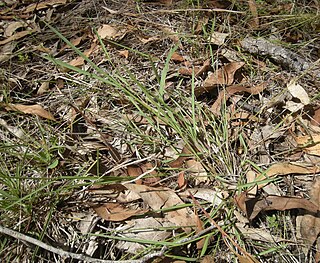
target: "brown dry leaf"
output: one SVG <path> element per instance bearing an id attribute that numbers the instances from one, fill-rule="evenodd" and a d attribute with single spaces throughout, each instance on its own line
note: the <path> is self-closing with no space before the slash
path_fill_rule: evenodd
<path id="1" fill-rule="evenodd" d="M 9 23 L 9 25 L 5 28 L 4 32 L 4 36 L 7 37 L 8 37 L 12 36 L 17 29 L 21 28 L 26 26 L 27 24 L 21 21 L 17 21 Z"/>
<path id="2" fill-rule="evenodd" d="M 196 185 L 200 184 L 198 183 L 206 182 L 208 179 L 208 174 L 206 170 L 203 166 L 201 162 L 193 159 L 189 159 L 191 160 L 186 160 L 186 167 L 189 169 L 187 170 L 196 181 Z"/>
<path id="3" fill-rule="evenodd" d="M 211 43 L 219 46 L 223 45 L 225 43 L 225 39 L 230 35 L 227 33 L 213 32 L 209 40 Z"/>
<path id="4" fill-rule="evenodd" d="M 69 62 L 70 65 L 75 67 L 79 67 L 83 65 L 85 60 L 84 59 L 84 58 L 80 56 L 74 59 Z M 84 56 L 89 57 L 94 50 L 96 49 L 97 45 L 95 42 L 93 42 L 90 48 L 84 51 L 83 54 Z M 64 72 L 69 71 L 69 70 L 70 69 L 66 68 L 65 67 Z"/>
<path id="5" fill-rule="evenodd" d="M 52 114 L 44 109 L 43 108 L 42 106 L 38 105 L 31 105 L 13 104 L 4 104 L 5 109 L 9 111 L 19 111 L 24 113 L 27 114 L 37 115 L 37 116 L 51 120 L 56 121 L 56 120 Z"/>
<path id="6" fill-rule="evenodd" d="M 197 224 L 196 233 L 198 233 L 202 231 L 204 229 L 203 224 L 203 223 L 199 217 L 197 213 L 196 216 L 196 220 Z M 204 238 L 200 239 L 198 242 L 197 240 L 196 246 L 198 250 L 202 249 L 205 243 L 205 239 L 207 238 Z"/>
<path id="7" fill-rule="evenodd" d="M 140 195 L 144 202 L 148 205 L 154 210 L 158 210 L 166 208 L 175 208 L 176 206 L 183 205 L 184 203 L 175 192 L 170 189 L 166 188 L 154 188 L 143 185 L 131 184 L 126 184 L 125 186 L 132 191 L 133 191 Z M 190 232 L 192 228 L 196 226 L 196 218 L 194 213 L 188 208 L 183 208 L 178 210 L 168 211 L 165 214 L 165 218 L 169 221 L 173 223 L 177 226 L 181 226 L 186 232 Z"/>
<path id="8" fill-rule="evenodd" d="M 256 228 L 251 228 L 245 227 L 241 224 L 237 223 L 236 224 L 237 229 L 241 232 L 244 237 L 248 239 L 256 240 L 264 242 L 270 242 L 272 243 L 277 242 L 275 243 L 282 242 L 290 242 L 290 240 L 285 239 L 270 233 L 264 229 Z"/>
<path id="9" fill-rule="evenodd" d="M 193 71 L 195 76 L 198 75 L 198 71 L 199 73 L 201 68 L 200 66 L 196 66 L 193 68 L 183 67 L 178 69 L 179 74 L 186 76 L 191 76 L 193 75 Z"/>
<path id="10" fill-rule="evenodd" d="M 22 38 L 36 31 L 35 29 L 30 29 L 32 30 L 27 30 L 18 32 L 11 36 L 1 41 L 0 40 L 0 45 L 3 45 L 8 43 Z"/>
<path id="11" fill-rule="evenodd" d="M 44 81 L 40 86 L 37 92 L 37 95 L 41 95 L 48 91 L 49 90 L 50 82 L 48 81 Z"/>
<path id="12" fill-rule="evenodd" d="M 311 124 L 317 126 L 319 126 L 320 124 L 320 108 L 317 109 L 316 110 L 315 108 L 314 113 L 311 120 Z"/>
<path id="13" fill-rule="evenodd" d="M 251 170 L 246 173 L 247 181 L 247 183 L 251 183 L 255 181 L 256 179 L 256 173 L 253 171 Z M 256 196 L 258 188 L 257 186 L 253 186 L 248 192 L 248 195 L 255 196 Z"/>
<path id="14" fill-rule="evenodd" d="M 29 5 L 23 12 L 24 13 L 28 13 L 36 11 L 34 10 L 39 10 L 51 7 L 51 6 L 60 5 L 66 4 L 67 0 L 47 0 L 42 2 L 36 1 L 38 2 Z"/>
<path id="15" fill-rule="evenodd" d="M 222 103 L 224 99 L 226 100 L 232 95 L 236 93 L 246 92 L 251 94 L 254 95 L 261 93 L 267 86 L 267 82 L 264 82 L 254 87 L 245 86 L 241 85 L 235 85 L 227 87 L 225 90 L 220 92 L 217 99 L 214 103 L 211 108 L 211 111 L 216 115 L 220 115 L 220 110 Z"/>
<path id="16" fill-rule="evenodd" d="M 116 36 L 117 36 L 118 32 L 119 31 L 115 28 L 109 25 L 105 24 L 106 25 L 102 25 L 97 31 L 97 32 L 101 39 L 106 39 L 104 38 L 110 39 Z"/>
<path id="17" fill-rule="evenodd" d="M 127 222 L 126 227 L 130 227 L 130 231 L 123 231 L 122 236 L 128 239 L 135 239 L 157 241 L 162 241 L 166 239 L 171 235 L 170 231 L 163 230 L 164 226 L 165 228 L 173 225 L 166 221 L 161 218 L 148 217 L 146 218 L 142 218 L 131 220 Z M 146 248 L 145 244 L 141 244 L 137 242 L 120 241 L 115 244 L 118 249 L 125 250 L 132 254 L 137 254 L 137 252 Z"/>
<path id="18" fill-rule="evenodd" d="M 258 28 L 259 26 L 259 19 L 258 14 L 257 5 L 255 0 L 248 0 L 249 9 L 253 17 L 249 22 L 249 23 L 253 29 Z"/>
<path id="19" fill-rule="evenodd" d="M 127 50 L 123 50 L 119 51 L 119 54 L 125 58 L 128 59 L 129 55 L 129 51 Z"/>
<path id="20" fill-rule="evenodd" d="M 298 146 L 302 148 L 304 152 L 308 153 L 313 155 L 320 156 L 320 135 L 312 134 L 314 135 L 308 136 L 310 135 L 294 137 L 296 142 L 297 142 Z M 308 146 L 309 145 L 311 146 Z"/>
<path id="21" fill-rule="evenodd" d="M 180 172 L 178 175 L 177 181 L 179 189 L 183 188 L 186 184 L 185 176 L 184 172 Z"/>
<path id="22" fill-rule="evenodd" d="M 175 160 L 168 163 L 168 165 L 172 168 L 178 168 L 182 167 L 183 163 L 187 160 L 193 157 L 190 156 L 191 152 L 188 148 L 189 147 L 184 146 L 184 148 L 183 148 L 180 156 Z"/>
<path id="23" fill-rule="evenodd" d="M 302 247 L 303 252 L 307 255 L 310 249 L 314 243 L 317 239 L 320 232 L 320 217 L 315 214 L 305 214 L 305 215 L 297 217 L 297 233 L 299 239 L 302 239 L 306 246 Z M 312 186 L 310 190 L 310 199 L 313 203 L 318 204 L 320 204 L 320 178 L 317 178 Z"/>
<path id="24" fill-rule="evenodd" d="M 278 163 L 274 164 L 268 168 L 268 169 L 264 174 L 260 174 L 257 178 L 257 181 L 269 179 L 279 175 L 298 174 L 312 174 L 319 173 L 320 171 L 320 167 L 316 166 L 312 166 L 311 167 L 309 163 L 293 163 L 288 162 L 290 163 Z M 260 189 L 264 187 L 267 183 L 261 183 L 263 184 L 258 184 L 258 189 Z"/>
<path id="25" fill-rule="evenodd" d="M 170 60 L 174 61 L 175 62 L 181 63 L 181 62 L 185 61 L 184 57 L 179 54 L 176 52 L 174 52 L 171 57 Z"/>
<path id="26" fill-rule="evenodd" d="M 206 78 L 202 87 L 199 87 L 195 89 L 195 94 L 198 95 L 202 94 L 202 93 L 210 91 L 218 85 L 230 85 L 233 83 L 234 79 L 234 75 L 236 71 L 245 65 L 245 63 L 243 62 L 231 62 L 212 73 Z"/>
<path id="27" fill-rule="evenodd" d="M 260 199 L 256 198 L 248 198 L 247 192 L 243 192 L 241 195 L 235 198 L 236 202 L 241 210 L 243 211 L 250 220 L 252 220 L 262 211 L 267 211 L 274 210 L 283 211 L 293 209 L 304 209 L 310 212 L 314 213 L 318 213 L 319 206 L 306 199 L 298 197 L 276 196 L 268 196 Z"/>
<path id="28" fill-rule="evenodd" d="M 134 209 L 130 209 L 118 203 L 106 203 L 101 205 L 95 206 L 93 208 L 98 215 L 102 218 L 108 221 L 114 221 L 116 222 L 125 220 L 133 216 L 141 215 L 147 212 L 148 212 L 148 210 Z"/>

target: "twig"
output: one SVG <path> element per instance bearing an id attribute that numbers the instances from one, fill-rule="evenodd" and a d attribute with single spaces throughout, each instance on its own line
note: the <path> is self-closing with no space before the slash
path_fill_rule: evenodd
<path id="1" fill-rule="evenodd" d="M 0 233 L 1 233 L 5 234 L 22 241 L 25 241 L 39 247 L 58 255 L 65 259 L 66 258 L 70 258 L 80 260 L 91 263 L 140 263 L 145 262 L 142 260 L 124 260 L 120 261 L 106 260 L 94 258 L 87 256 L 83 254 L 78 254 L 66 251 L 49 245 L 41 241 L 23 234 L 8 228 L 4 227 L 0 225 Z"/>

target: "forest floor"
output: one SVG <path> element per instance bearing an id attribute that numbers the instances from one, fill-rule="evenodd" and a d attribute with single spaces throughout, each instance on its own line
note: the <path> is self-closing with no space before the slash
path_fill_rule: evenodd
<path id="1" fill-rule="evenodd" d="M 0 5 L 0 256 L 2 262 L 238 262 L 320 262 L 320 164 L 320 59 L 320 5 L 318 1 L 262 0 L 223 1 L 215 0 L 148 1 L 76 0 L 27 0 L 23 1 L 1 0 Z"/>

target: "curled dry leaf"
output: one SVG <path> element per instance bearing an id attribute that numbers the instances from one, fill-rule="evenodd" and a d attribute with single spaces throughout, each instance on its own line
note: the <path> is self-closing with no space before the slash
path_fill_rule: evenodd
<path id="1" fill-rule="evenodd" d="M 320 218 L 318 214 L 305 214 L 297 217 L 297 237 L 302 240 L 305 244 L 306 246 L 303 247 L 303 252 L 307 255 L 310 249 L 314 243 L 318 238 L 318 236 L 320 232 Z M 320 204 L 320 178 L 317 178 L 312 186 L 310 190 L 310 199 L 313 203 Z"/>
<path id="2" fill-rule="evenodd" d="M 303 151 L 309 154 L 320 156 L 320 135 L 317 135 L 315 134 L 310 136 L 308 135 L 295 137 L 295 141 L 296 141 L 299 147 L 303 149 Z"/>
<path id="3" fill-rule="evenodd" d="M 79 56 L 78 57 L 74 59 L 69 62 L 70 65 L 75 67 L 79 67 L 83 65 L 85 60 L 83 57 Z M 84 56 L 89 57 L 94 50 L 96 49 L 97 45 L 95 42 L 93 42 L 90 48 L 84 51 L 83 54 Z M 70 71 L 69 70 L 68 68 L 64 68 L 64 72 Z"/>
<path id="4" fill-rule="evenodd" d="M 13 41 L 18 40 L 36 31 L 35 29 L 30 29 L 32 30 L 27 30 L 18 32 L 5 39 L 1 41 L 0 40 L 0 45 L 3 45 Z"/>
<path id="5" fill-rule="evenodd" d="M 177 226 L 181 226 L 186 232 L 190 232 L 191 228 L 196 227 L 196 219 L 195 214 L 188 208 L 175 209 L 178 208 L 176 207 L 184 204 L 184 203 L 175 192 L 170 189 L 166 188 L 154 188 L 142 185 L 131 184 L 127 184 L 124 186 L 139 195 L 147 205 L 148 205 L 154 210 L 166 209 L 167 208 L 172 210 L 165 212 L 165 218 L 169 221 L 173 223 Z"/>
<path id="6" fill-rule="evenodd" d="M 126 207 L 121 204 L 117 203 L 105 203 L 105 204 L 94 206 L 93 208 L 98 215 L 102 218 L 108 221 L 114 221 L 116 222 L 125 220 L 133 216 L 141 215 L 147 212 L 148 212 L 148 210 L 136 209 L 131 209 Z"/>
<path id="7" fill-rule="evenodd" d="M 116 36 L 117 36 L 118 32 L 119 31 L 115 28 L 109 25 L 105 24 L 106 25 L 102 25 L 97 31 L 97 32 L 101 39 L 106 39 L 104 38 L 110 39 Z"/>
<path id="8" fill-rule="evenodd" d="M 171 57 L 170 60 L 175 61 L 173 62 L 177 62 L 179 63 L 185 61 L 184 57 L 179 54 L 180 53 L 174 52 Z"/>
<path id="9" fill-rule="evenodd" d="M 267 82 L 264 82 L 254 87 L 250 87 L 241 85 L 235 85 L 228 87 L 223 91 L 220 92 L 217 99 L 214 103 L 211 108 L 211 111 L 216 115 L 220 115 L 220 110 L 223 100 L 227 100 L 230 96 L 236 93 L 246 92 L 251 94 L 254 95 L 261 93 L 267 86 Z"/>
<path id="10" fill-rule="evenodd" d="M 268 179 L 270 179 L 279 175 L 298 174 L 312 174 L 319 173 L 320 171 L 320 167 L 316 166 L 312 166 L 311 167 L 309 163 L 296 163 L 290 162 L 292 163 L 277 163 L 270 166 L 266 172 L 257 176 L 257 182 Z M 258 183 L 258 189 L 260 189 L 264 187 L 267 183 Z"/>
<path id="11" fill-rule="evenodd" d="M 267 211 L 274 210 L 283 211 L 293 209 L 304 209 L 308 211 L 313 213 L 317 213 L 319 209 L 319 206 L 306 199 L 298 197 L 276 196 L 269 196 L 262 198 L 248 198 L 247 192 L 243 192 L 240 196 L 235 197 L 235 200 L 239 207 L 246 215 L 251 221 L 262 211 Z"/>
<path id="12" fill-rule="evenodd" d="M 43 108 L 42 106 L 38 105 L 31 105 L 13 104 L 5 104 L 4 106 L 6 110 L 11 111 L 19 111 L 24 113 L 27 114 L 37 115 L 37 116 L 51 120 L 56 121 L 56 120 L 52 114 L 44 109 Z"/>
<path id="13" fill-rule="evenodd" d="M 67 0 L 47 0 L 45 1 L 37 1 L 36 3 L 30 4 L 24 11 L 23 9 L 23 13 L 28 13 L 33 12 L 37 10 L 45 9 L 50 7 L 55 6 L 66 4 Z"/>
<path id="14" fill-rule="evenodd" d="M 270 234 L 271 233 L 265 230 L 266 229 L 252 228 L 247 228 L 242 226 L 242 224 L 236 223 L 236 226 L 238 230 L 242 233 L 245 238 L 255 240 L 266 242 L 274 243 L 275 242 L 290 242 L 290 240 L 287 240 L 283 238 Z"/>
<path id="15" fill-rule="evenodd" d="M 227 33 L 213 32 L 209 40 L 210 40 L 211 43 L 219 46 L 224 44 L 225 43 L 225 39 L 230 35 Z"/>
<path id="16" fill-rule="evenodd" d="M 203 94 L 202 93 L 210 91 L 218 85 L 230 85 L 233 83 L 234 79 L 234 75 L 236 71 L 242 67 L 245 63 L 243 62 L 233 62 L 224 66 L 212 73 L 206 78 L 202 87 L 196 87 L 195 92 L 196 96 Z"/>
<path id="17" fill-rule="evenodd" d="M 293 82 L 290 82 L 288 86 L 287 85 L 288 90 L 294 98 L 296 98 L 300 100 L 303 105 L 308 105 L 310 103 L 310 99 L 308 94 L 302 86 Z"/>

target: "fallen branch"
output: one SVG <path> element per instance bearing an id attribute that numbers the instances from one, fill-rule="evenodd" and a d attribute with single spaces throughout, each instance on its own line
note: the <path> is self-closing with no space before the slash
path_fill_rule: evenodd
<path id="1" fill-rule="evenodd" d="M 144 261 L 140 260 L 128 260 L 116 261 L 99 259 L 90 257 L 83 254 L 78 254 L 66 251 L 49 245 L 41 241 L 23 234 L 8 228 L 4 227 L 0 225 L 0 233 L 2 233 L 8 235 L 12 237 L 32 244 L 36 246 L 38 246 L 44 249 L 60 256 L 65 259 L 70 258 L 79 260 L 91 263 L 116 263 L 114 262 L 121 263 L 141 263 Z"/>

